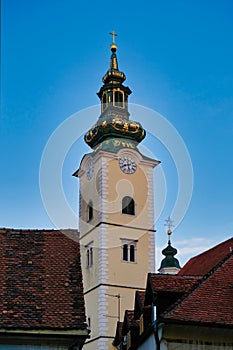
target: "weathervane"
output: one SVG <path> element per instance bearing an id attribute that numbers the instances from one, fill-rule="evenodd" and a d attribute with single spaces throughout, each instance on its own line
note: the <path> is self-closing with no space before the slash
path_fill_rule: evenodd
<path id="1" fill-rule="evenodd" d="M 119 35 L 118 34 L 117 35 L 113 29 L 109 34 L 112 35 L 112 44 L 115 44 L 115 37 Z"/>
<path id="2" fill-rule="evenodd" d="M 168 239 L 168 243 L 170 243 L 170 237 L 172 233 L 172 227 L 174 227 L 173 222 L 175 222 L 171 219 L 170 215 L 167 220 L 164 221 L 166 222 L 165 225 L 167 228 Z"/>

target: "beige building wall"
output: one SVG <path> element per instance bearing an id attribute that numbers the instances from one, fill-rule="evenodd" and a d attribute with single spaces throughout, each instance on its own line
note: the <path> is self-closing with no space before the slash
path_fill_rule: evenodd
<path id="1" fill-rule="evenodd" d="M 117 153 L 102 151 L 87 155 L 83 159 L 78 174 L 80 181 L 80 235 L 81 259 L 86 309 L 86 313 L 90 323 L 91 337 L 85 345 L 85 350 L 112 348 L 111 344 L 115 335 L 116 325 L 118 318 L 122 321 L 124 309 L 133 309 L 134 295 L 136 290 L 144 290 L 146 283 L 147 272 L 154 272 L 155 249 L 154 238 L 154 209 L 153 186 L 153 169 L 159 162 L 144 158 L 135 150 L 128 150 L 122 149 Z M 123 156 L 128 156 L 136 162 L 137 168 L 133 174 L 126 174 L 119 168 L 119 158 Z M 122 199 L 125 195 L 133 198 L 135 202 L 135 215 L 122 214 Z M 135 261 L 123 261 L 123 245 L 126 243 L 135 247 Z M 90 203 L 93 208 L 93 218 L 88 219 Z"/>

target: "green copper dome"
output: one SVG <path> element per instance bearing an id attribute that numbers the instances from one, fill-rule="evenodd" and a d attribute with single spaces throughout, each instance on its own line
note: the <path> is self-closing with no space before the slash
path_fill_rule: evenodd
<path id="1" fill-rule="evenodd" d="M 163 268 L 171 267 L 175 267 L 180 269 L 181 268 L 179 263 L 178 259 L 174 257 L 177 253 L 177 250 L 171 246 L 171 244 L 169 240 L 168 245 L 165 249 L 162 250 L 162 254 L 166 257 L 162 260 L 161 265 L 159 270 Z"/>
<path id="2" fill-rule="evenodd" d="M 119 71 L 116 53 L 117 47 L 113 41 L 111 48 L 110 68 L 103 77 L 103 83 L 104 83 L 97 94 L 101 101 L 101 113 L 96 123 L 85 135 L 84 140 L 91 148 L 95 148 L 100 143 L 107 139 L 114 138 L 124 138 L 138 143 L 142 141 L 147 134 L 140 123 L 129 119 L 128 104 L 128 97 L 131 93 L 131 90 L 122 84 L 126 78 L 123 72 Z"/>
<path id="3" fill-rule="evenodd" d="M 96 147 L 100 143 L 109 138 L 125 138 L 129 140 L 136 141 L 138 144 L 145 136 L 145 131 L 140 123 L 129 120 L 128 121 L 122 118 L 112 116 L 111 118 L 106 119 L 100 124 L 98 123 L 95 125 L 86 133 L 85 138 L 86 143 L 92 148 Z"/>

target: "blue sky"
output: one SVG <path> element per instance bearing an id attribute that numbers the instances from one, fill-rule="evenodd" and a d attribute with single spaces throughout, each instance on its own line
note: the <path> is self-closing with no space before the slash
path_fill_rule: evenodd
<path id="1" fill-rule="evenodd" d="M 232 236 L 233 228 L 233 164 L 232 160 L 233 146 L 233 5 L 231 0 L 215 1 L 133 1 L 92 1 L 56 0 L 34 2 L 25 0 L 2 0 L 1 103 L 0 140 L 1 153 L 0 190 L 1 196 L 0 227 L 31 228 L 42 228 L 53 227 L 41 200 L 39 184 L 39 169 L 42 152 L 51 134 L 67 118 L 76 112 L 99 103 L 96 93 L 102 84 L 101 80 L 109 65 L 111 37 L 107 34 L 114 28 L 117 34 L 119 68 L 124 71 L 127 77 L 126 83 L 133 91 L 130 102 L 142 105 L 157 111 L 170 121 L 182 137 L 191 157 L 194 173 L 194 186 L 192 200 L 186 216 L 174 233 L 171 241 L 179 249 L 180 259 L 182 263 L 189 257 Z M 166 246 L 164 221 L 170 213 L 177 181 L 168 153 L 158 142 L 153 151 L 160 160 L 166 177 L 170 199 L 157 223 L 157 247 Z M 63 178 L 64 191 L 71 207 L 75 210 L 77 205 L 77 182 L 71 175 L 77 168 L 83 154 L 90 149 L 80 141 L 64 161 Z"/>

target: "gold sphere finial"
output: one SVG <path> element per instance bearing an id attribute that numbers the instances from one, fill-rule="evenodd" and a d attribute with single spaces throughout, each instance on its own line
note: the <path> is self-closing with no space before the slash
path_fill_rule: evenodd
<path id="1" fill-rule="evenodd" d="M 117 50 L 117 45 L 114 43 L 112 43 L 110 47 L 110 48 L 112 52 L 116 52 Z"/>
<path id="2" fill-rule="evenodd" d="M 113 29 L 109 34 L 112 35 L 112 43 L 110 47 L 110 48 L 112 52 L 116 52 L 117 48 L 117 45 L 115 43 L 115 37 L 119 35 L 118 34 L 117 35 Z"/>

